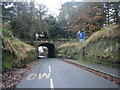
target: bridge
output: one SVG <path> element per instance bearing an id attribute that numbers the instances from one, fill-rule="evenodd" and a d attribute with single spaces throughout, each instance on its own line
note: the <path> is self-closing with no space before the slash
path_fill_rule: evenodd
<path id="1" fill-rule="evenodd" d="M 69 41 L 70 40 L 55 40 L 47 39 L 43 39 L 45 40 L 35 41 L 34 42 L 34 46 L 37 47 L 37 52 L 38 50 L 39 45 L 40 46 L 44 46 L 48 48 L 48 53 L 47 57 L 50 58 L 55 58 L 57 56 L 56 53 L 56 48 L 57 48 L 61 45 Z"/>
<path id="2" fill-rule="evenodd" d="M 34 46 L 38 46 L 43 43 L 50 43 L 54 45 L 55 45 L 56 49 L 57 48 L 61 45 L 68 42 L 69 40 L 66 39 L 62 40 L 57 40 L 47 39 L 43 39 L 45 40 L 41 40 L 37 41 L 39 40 L 35 41 L 34 42 Z"/>

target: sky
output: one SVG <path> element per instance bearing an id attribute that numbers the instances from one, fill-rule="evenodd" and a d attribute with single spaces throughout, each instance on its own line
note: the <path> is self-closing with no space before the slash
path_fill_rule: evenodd
<path id="1" fill-rule="evenodd" d="M 82 1 L 80 0 L 35 0 L 36 3 L 38 3 L 46 5 L 48 7 L 49 13 L 55 15 L 53 16 L 57 16 L 59 14 L 59 10 L 61 6 L 61 4 L 66 3 L 64 2 L 77 1 Z"/>

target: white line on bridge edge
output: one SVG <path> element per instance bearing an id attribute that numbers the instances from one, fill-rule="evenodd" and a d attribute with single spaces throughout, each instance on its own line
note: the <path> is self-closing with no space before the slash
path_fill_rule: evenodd
<path id="1" fill-rule="evenodd" d="M 50 79 L 50 86 L 51 90 L 55 90 L 54 89 L 53 79 Z"/>

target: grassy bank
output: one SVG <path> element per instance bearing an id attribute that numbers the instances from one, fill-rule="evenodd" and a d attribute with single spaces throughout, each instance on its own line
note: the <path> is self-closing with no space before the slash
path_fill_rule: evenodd
<path id="1" fill-rule="evenodd" d="M 72 58 L 85 62 L 100 64 L 107 66 L 112 67 L 118 68 L 120 65 L 120 52 L 117 51 L 120 50 L 120 43 L 119 45 L 118 41 L 120 38 L 120 31 L 119 33 L 120 27 L 116 25 L 110 25 L 112 26 L 108 26 L 103 28 L 97 32 L 96 32 L 89 38 L 83 43 L 76 42 L 72 42 L 61 45 L 58 49 L 58 55 L 64 58 Z"/>
<path id="2" fill-rule="evenodd" d="M 33 61 L 31 60 L 35 60 L 37 55 L 35 47 L 34 47 L 19 40 L 18 38 L 14 37 L 11 31 L 6 29 L 2 29 L 2 31 L 3 35 L 1 35 L 2 39 L 2 65 L 3 71 L 7 71 L 11 69 L 20 64 L 24 64 Z"/>

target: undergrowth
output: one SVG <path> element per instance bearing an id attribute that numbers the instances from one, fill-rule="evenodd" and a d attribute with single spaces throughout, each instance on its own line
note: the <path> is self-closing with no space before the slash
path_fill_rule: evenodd
<path id="1" fill-rule="evenodd" d="M 2 63 L 3 71 L 6 71 L 11 69 L 17 65 L 20 64 L 27 63 L 31 61 L 36 59 L 37 54 L 34 46 L 32 46 L 23 42 L 17 38 L 13 36 L 13 34 L 10 30 L 4 29 L 2 29 L 2 33 L 4 34 L 1 35 L 2 39 L 2 47 L 1 45 L 3 54 L 2 57 L 3 55 L 2 59 Z"/>
<path id="2" fill-rule="evenodd" d="M 91 62 L 104 65 L 107 66 L 114 67 L 119 65 L 120 61 L 120 53 L 118 51 L 120 48 L 120 43 L 119 45 L 118 41 L 120 38 L 120 26 L 116 25 L 112 25 L 104 27 L 102 29 L 96 32 L 84 42 L 83 43 L 77 42 L 71 42 L 61 45 L 58 49 L 58 56 L 62 57 L 63 58 L 73 58 L 79 60 L 83 60 L 87 62 Z"/>

